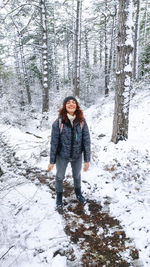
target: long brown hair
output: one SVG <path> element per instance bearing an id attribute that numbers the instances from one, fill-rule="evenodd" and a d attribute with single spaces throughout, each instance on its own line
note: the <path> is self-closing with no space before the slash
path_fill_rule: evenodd
<path id="1" fill-rule="evenodd" d="M 84 121 L 84 117 L 83 112 L 80 107 L 78 103 L 76 101 L 76 105 L 77 105 L 75 113 L 76 117 L 74 121 L 74 123 L 78 121 L 80 122 L 80 123 Z M 62 108 L 60 108 L 59 113 L 59 117 L 62 117 L 65 122 L 68 123 L 69 121 L 68 117 L 67 116 L 66 103 L 64 103 Z"/>

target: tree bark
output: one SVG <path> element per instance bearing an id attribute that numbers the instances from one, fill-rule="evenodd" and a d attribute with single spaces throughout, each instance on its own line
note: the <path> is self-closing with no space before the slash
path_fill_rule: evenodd
<path id="1" fill-rule="evenodd" d="M 114 35 L 114 22 L 115 16 L 113 15 L 112 27 L 111 32 L 111 40 L 110 51 L 109 56 L 108 71 L 108 83 L 109 85 L 110 77 L 110 76 L 112 64 L 113 49 Z"/>
<path id="2" fill-rule="evenodd" d="M 104 66 L 105 70 L 105 96 L 108 96 L 109 92 L 108 85 L 108 53 L 107 38 L 107 21 L 108 23 L 107 12 L 108 7 L 107 4 L 108 6 L 107 0 L 105 0 L 105 16 L 104 14 L 105 20 L 105 30 L 104 28 L 105 32 L 104 36 L 105 42 L 105 68 Z"/>
<path id="3" fill-rule="evenodd" d="M 1 74 L 0 72 L 0 97 L 2 97 L 3 93 L 3 86 Z"/>
<path id="4" fill-rule="evenodd" d="M 74 75 L 73 80 L 74 90 L 74 94 L 75 96 L 79 96 L 80 90 L 80 65 L 81 47 L 81 10 L 82 4 L 81 0 L 77 0 L 77 6 L 76 21 L 75 38 L 75 50 L 74 57 L 75 55 L 74 66 Z"/>
<path id="5" fill-rule="evenodd" d="M 97 47 L 95 43 L 94 47 L 93 56 L 93 65 L 96 66 L 97 64 L 98 59 L 97 54 Z"/>
<path id="6" fill-rule="evenodd" d="M 48 42 L 47 25 L 46 7 L 46 0 L 40 0 L 40 13 L 41 17 L 42 35 L 42 62 L 43 70 L 42 74 L 43 78 L 43 96 L 42 107 L 42 111 L 43 113 L 48 111 L 49 109 L 49 83 L 50 85 L 49 77 L 48 60 Z"/>
<path id="7" fill-rule="evenodd" d="M 102 33 L 100 30 L 99 37 L 99 59 L 100 65 L 99 66 L 101 70 L 102 64 L 102 58 L 103 44 Z"/>
<path id="8" fill-rule="evenodd" d="M 71 77 L 71 87 L 73 90 L 73 95 L 74 93 L 74 81 L 75 65 L 75 9 L 74 0 L 72 0 L 72 6 L 71 10 L 72 20 L 72 62 Z"/>
<path id="9" fill-rule="evenodd" d="M 117 144 L 119 140 L 126 140 L 128 137 L 129 112 L 130 94 L 132 83 L 132 53 L 133 49 L 132 32 L 132 24 L 131 26 L 132 18 L 132 0 L 119 0 L 119 22 L 118 30 L 117 63 L 116 81 L 115 104 L 112 138 L 111 141 Z"/>
<path id="10" fill-rule="evenodd" d="M 145 9 L 145 14 L 144 27 L 144 39 L 143 37 L 144 41 L 144 48 L 146 46 L 147 40 L 147 27 L 148 13 L 148 0 L 146 0 Z"/>
<path id="11" fill-rule="evenodd" d="M 116 14 L 114 24 L 114 34 L 113 49 L 113 67 L 112 65 L 113 73 L 117 72 L 116 71 L 116 63 L 117 59 L 116 61 L 117 56 L 116 45 L 117 31 L 117 22 L 118 24 L 117 17 L 117 6 L 115 6 L 115 10 Z"/>
<path id="12" fill-rule="evenodd" d="M 24 102 L 23 95 L 22 82 L 21 84 L 22 78 L 20 70 L 21 68 L 20 69 L 20 64 L 18 54 L 17 43 L 16 36 L 16 34 L 14 38 L 15 38 L 14 50 L 15 66 L 17 76 L 18 84 L 18 88 L 20 96 L 20 102 L 22 107 L 25 103 Z"/>
<path id="13" fill-rule="evenodd" d="M 67 61 L 67 71 L 68 81 L 71 86 L 71 66 L 70 57 L 69 42 L 69 33 L 67 29 L 66 38 L 66 47 Z"/>
<path id="14" fill-rule="evenodd" d="M 53 25 L 54 41 L 54 79 L 57 92 L 58 90 L 59 92 L 59 82 L 58 67 L 58 55 L 57 50 L 56 35 L 56 27 L 55 12 L 55 2 L 54 0 L 54 4 L 53 19 Z"/>
<path id="15" fill-rule="evenodd" d="M 25 58 L 24 51 L 23 47 L 22 36 L 21 32 L 18 31 L 19 45 L 20 52 L 22 65 L 23 72 L 25 85 L 26 90 L 27 94 L 28 104 L 31 104 L 31 97 L 30 88 L 28 75 L 27 71 Z"/>
<path id="16" fill-rule="evenodd" d="M 89 95 L 90 79 L 90 61 L 89 54 L 88 39 L 88 31 L 89 30 L 85 29 L 85 57 L 86 55 L 85 62 L 85 72 L 86 82 L 86 86 L 84 92 L 84 100 L 87 101 L 89 100 Z"/>
<path id="17" fill-rule="evenodd" d="M 133 78 L 136 80 L 138 80 L 138 56 L 139 40 L 139 35 L 140 19 L 140 0 L 137 0 L 137 6 L 136 17 L 135 28 L 134 43 L 134 54 L 133 69 Z"/>

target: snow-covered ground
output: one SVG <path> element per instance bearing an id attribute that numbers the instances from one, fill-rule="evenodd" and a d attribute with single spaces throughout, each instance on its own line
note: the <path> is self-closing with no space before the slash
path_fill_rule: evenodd
<path id="1" fill-rule="evenodd" d="M 128 141 L 121 141 L 116 145 L 111 142 L 112 124 L 113 119 L 114 103 L 113 96 L 99 99 L 96 104 L 85 110 L 85 114 L 91 134 L 92 144 L 92 158 L 89 171 L 82 173 L 83 186 L 84 195 L 88 198 L 97 200 L 103 204 L 107 201 L 110 214 L 118 219 L 123 227 L 128 237 L 133 239 L 139 252 L 140 260 L 140 267 L 150 267 L 150 144 L 149 140 L 150 132 L 150 100 L 149 89 L 146 90 L 139 90 L 131 101 L 130 114 L 129 137 Z M 68 266 L 66 257 L 61 255 L 53 256 L 58 249 L 70 247 L 76 245 L 70 243 L 69 237 L 64 232 L 64 223 L 62 217 L 55 209 L 55 200 L 50 193 L 50 189 L 46 185 L 39 186 L 39 184 L 26 179 L 26 169 L 17 172 L 17 166 L 12 168 L 11 155 L 8 162 L 3 157 L 0 164 L 3 174 L 0 178 L 0 208 L 1 212 L 0 221 L 0 266 L 9 267 L 7 266 L 20 267 L 36 266 L 63 267 Z M 33 125 L 23 130 L 7 125 L 1 123 L 0 128 L 1 138 L 8 146 L 3 145 L 0 153 L 7 157 L 8 154 L 14 152 L 14 158 L 20 160 L 18 163 L 25 161 L 29 166 L 41 168 L 41 172 L 46 170 L 49 158 L 39 154 L 43 151 L 49 151 L 49 147 L 50 129 L 39 130 Z M 69 166 L 66 173 L 72 173 Z M 54 120 L 55 114 L 53 114 L 50 123 Z M 55 167 L 51 174 L 55 174 Z M 90 183 L 90 187 L 86 186 Z M 33 134 L 26 133 L 27 131 Z"/>

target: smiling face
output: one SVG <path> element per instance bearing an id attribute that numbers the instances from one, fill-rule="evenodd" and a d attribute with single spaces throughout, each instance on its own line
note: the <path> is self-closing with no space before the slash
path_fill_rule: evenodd
<path id="1" fill-rule="evenodd" d="M 73 116 L 76 110 L 77 106 L 77 105 L 75 101 L 71 99 L 72 100 L 68 100 L 66 103 L 66 107 L 67 113 L 68 113 Z"/>

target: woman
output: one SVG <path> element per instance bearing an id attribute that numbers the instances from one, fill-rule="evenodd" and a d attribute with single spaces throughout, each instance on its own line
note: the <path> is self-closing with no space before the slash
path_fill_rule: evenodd
<path id="1" fill-rule="evenodd" d="M 90 157 L 90 137 L 88 127 L 83 115 L 83 113 L 75 97 L 69 96 L 64 99 L 63 103 L 63 107 L 59 111 L 59 116 L 57 120 L 53 123 L 52 127 L 51 140 L 50 159 L 50 163 L 48 166 L 48 171 L 51 171 L 56 162 L 56 178 L 55 185 L 57 197 L 56 200 L 56 204 L 57 208 L 62 207 L 63 182 L 65 176 L 65 172 L 69 161 L 71 164 L 74 183 L 74 187 L 77 198 L 79 202 L 84 203 L 85 199 L 81 192 L 81 178 L 82 156 L 82 151 L 84 154 L 84 171 L 87 171 L 89 167 Z"/>

